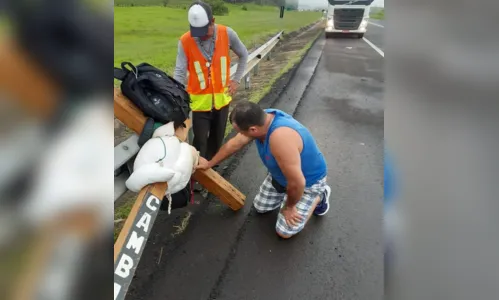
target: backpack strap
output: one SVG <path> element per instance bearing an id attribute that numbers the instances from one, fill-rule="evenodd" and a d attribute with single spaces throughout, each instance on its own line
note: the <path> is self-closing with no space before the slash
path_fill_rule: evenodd
<path id="1" fill-rule="evenodd" d="M 125 80 L 124 79 L 128 73 L 122 69 L 114 67 L 114 78 L 119 80 L 121 81 Z"/>
<path id="2" fill-rule="evenodd" d="M 154 119 L 150 118 L 147 118 L 146 122 L 139 136 L 138 142 L 139 148 L 143 148 L 142 147 L 149 139 L 151 139 L 154 133 L 155 128 L 154 127 L 155 123 Z"/>
<path id="3" fill-rule="evenodd" d="M 114 78 L 119 80 L 122 81 L 123 81 L 127 74 L 131 72 L 135 74 L 135 77 L 139 76 L 138 75 L 138 70 L 136 66 L 129 62 L 122 62 L 121 65 L 121 69 L 115 67 L 114 70 Z"/>

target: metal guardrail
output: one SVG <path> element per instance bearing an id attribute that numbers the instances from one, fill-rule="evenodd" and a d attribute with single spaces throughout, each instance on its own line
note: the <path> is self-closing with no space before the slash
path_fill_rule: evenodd
<path id="1" fill-rule="evenodd" d="M 114 195 L 114 201 L 118 200 L 127 190 L 125 183 L 131 173 L 133 160 L 139 150 L 137 143 L 138 139 L 138 135 L 134 134 L 126 140 L 114 148 L 114 167 L 115 175 L 114 186 L 115 190 Z M 255 76 L 258 75 L 259 67 L 258 69 L 259 64 L 263 58 L 267 58 L 269 61 L 272 57 L 272 50 L 278 43 L 282 37 L 283 31 L 281 31 L 264 44 L 250 54 L 249 53 L 246 70 L 243 75 L 246 90 L 251 87 L 251 70 Z M 231 79 L 235 75 L 237 68 L 237 63 L 230 68 Z"/>

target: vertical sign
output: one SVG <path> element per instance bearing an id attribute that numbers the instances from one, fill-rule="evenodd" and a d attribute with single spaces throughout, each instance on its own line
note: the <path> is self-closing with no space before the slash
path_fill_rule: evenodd
<path id="1" fill-rule="evenodd" d="M 149 192 L 144 198 L 145 200 L 142 204 L 133 222 L 132 228 L 129 231 L 124 244 L 118 255 L 114 265 L 114 300 L 121 300 L 125 299 L 126 294 L 132 280 L 152 227 L 159 211 L 161 201 L 155 196 Z"/>

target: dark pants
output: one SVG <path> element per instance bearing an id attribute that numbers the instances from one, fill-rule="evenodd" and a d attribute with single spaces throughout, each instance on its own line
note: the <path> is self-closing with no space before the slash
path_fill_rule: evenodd
<path id="1" fill-rule="evenodd" d="M 192 128 L 194 136 L 192 145 L 200 152 L 200 155 L 208 160 L 211 160 L 221 147 L 224 139 L 224 138 L 229 111 L 229 105 L 228 105 L 220 110 L 213 110 L 210 112 L 192 112 Z"/>

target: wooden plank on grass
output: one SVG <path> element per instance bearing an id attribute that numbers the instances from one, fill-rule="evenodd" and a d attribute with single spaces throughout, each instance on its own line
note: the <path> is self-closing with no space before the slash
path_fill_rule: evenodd
<path id="1" fill-rule="evenodd" d="M 192 176 L 211 193 L 220 199 L 224 203 L 234 210 L 239 210 L 244 206 L 245 196 L 216 172 L 210 169 L 211 170 L 198 170 Z M 115 88 L 114 93 L 114 102 L 115 116 L 129 128 L 138 133 L 140 133 L 146 121 L 146 118 L 140 110 L 128 99 L 123 95 L 119 89 Z M 181 134 L 187 136 L 188 130 L 179 128 L 181 131 L 177 135 Z M 189 128 L 190 123 L 188 125 Z"/>

